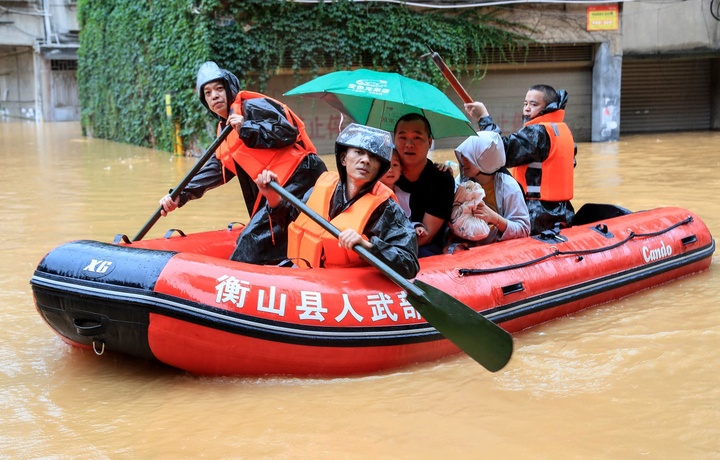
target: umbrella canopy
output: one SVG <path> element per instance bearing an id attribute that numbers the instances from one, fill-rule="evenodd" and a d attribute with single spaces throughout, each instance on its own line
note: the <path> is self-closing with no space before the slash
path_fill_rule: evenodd
<path id="1" fill-rule="evenodd" d="M 395 73 L 382 72 L 365 69 L 353 71 L 336 71 L 316 78 L 285 93 L 286 96 L 296 95 L 300 96 L 318 98 L 351 118 L 356 122 L 392 132 L 398 119 L 407 113 L 422 113 L 429 121 L 435 138 L 476 135 L 466 115 L 439 89 L 429 84 L 405 77 Z"/>

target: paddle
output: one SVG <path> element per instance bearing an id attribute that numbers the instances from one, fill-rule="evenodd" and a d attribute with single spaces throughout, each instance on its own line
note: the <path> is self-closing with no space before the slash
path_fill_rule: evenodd
<path id="1" fill-rule="evenodd" d="M 424 56 L 430 56 L 443 75 L 453 88 L 464 103 L 472 103 L 473 99 L 461 84 L 446 64 L 440 55 L 432 50 L 429 45 L 426 45 L 430 52 Z"/>
<path id="2" fill-rule="evenodd" d="M 362 246 L 356 245 L 353 249 L 366 261 L 378 269 L 407 292 L 407 299 L 424 318 L 443 335 L 480 364 L 490 371 L 495 372 L 503 368 L 510 359 L 513 349 L 513 342 L 510 334 L 463 303 L 444 292 L 417 279 L 411 282 L 401 276 Z M 271 182 L 269 186 L 295 207 L 307 215 L 315 222 L 337 238 L 340 233 L 338 229 L 276 182 Z"/>
<path id="3" fill-rule="evenodd" d="M 207 162 L 221 143 L 225 140 L 233 128 L 229 123 L 208 148 L 201 158 L 197 161 L 193 167 L 177 186 L 173 190 L 170 196 L 172 200 L 176 199 L 192 179 Z M 145 225 L 137 234 L 132 241 L 138 241 L 142 239 L 161 216 L 162 206 L 159 206 L 153 216 L 149 219 Z"/>

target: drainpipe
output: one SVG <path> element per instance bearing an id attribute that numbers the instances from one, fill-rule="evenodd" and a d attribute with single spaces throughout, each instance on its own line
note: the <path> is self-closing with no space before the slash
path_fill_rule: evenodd
<path id="1" fill-rule="evenodd" d="M 50 61 L 44 56 L 39 53 L 36 59 L 35 71 L 37 76 L 36 83 L 37 84 L 35 118 L 36 122 L 41 122 L 48 118 L 52 120 L 53 118 L 48 105 L 52 99 L 50 96 L 51 87 L 50 82 L 51 77 L 50 72 Z M 45 38 L 44 43 L 47 47 L 52 41 L 52 30 L 50 18 L 50 0 L 42 0 L 42 10 Z M 48 117 L 46 117 L 46 107 Z"/>
<path id="2" fill-rule="evenodd" d="M 45 44 L 48 45 L 51 43 L 52 32 L 50 20 L 49 0 L 43 0 L 43 9 L 42 11 L 44 19 L 45 39 Z"/>

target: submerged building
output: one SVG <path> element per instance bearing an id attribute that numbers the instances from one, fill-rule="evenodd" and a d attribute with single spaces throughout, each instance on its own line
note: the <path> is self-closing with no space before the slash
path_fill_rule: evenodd
<path id="1" fill-rule="evenodd" d="M 79 110 L 77 84 L 77 51 L 79 47 L 79 36 L 76 0 L 0 0 L 0 116 L 40 121 L 63 121 L 79 119 Z"/>
<path id="2" fill-rule="evenodd" d="M 447 0 L 396 1 L 418 11 L 459 13 L 470 8 L 486 8 L 514 23 L 525 25 L 524 31 L 535 43 L 517 57 L 517 64 L 495 61 L 481 63 L 486 71 L 482 79 L 461 78 L 463 84 L 473 97 L 485 102 L 494 118 L 506 132 L 520 128 L 522 99 L 529 85 L 543 83 L 567 90 L 570 97 L 566 119 L 578 141 L 611 141 L 626 133 L 720 129 L 720 0 L 670 0 L 666 2 L 629 1 L 608 3 L 591 0 L 563 3 L 554 1 L 500 0 L 451 1 Z M 76 0 L 0 0 L 0 116 L 42 121 L 79 120 L 76 71 L 79 33 Z M 288 62 L 287 70 L 281 67 L 269 81 L 265 94 L 283 99 L 305 120 L 316 146 L 322 151 L 331 146 L 337 133 L 337 114 L 330 107 L 281 95 L 297 85 Z M 460 106 L 459 98 L 449 88 L 447 94 Z"/>

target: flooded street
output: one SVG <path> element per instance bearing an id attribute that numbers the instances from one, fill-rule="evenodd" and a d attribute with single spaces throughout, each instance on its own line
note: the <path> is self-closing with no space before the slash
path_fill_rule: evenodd
<path id="1" fill-rule="evenodd" d="M 196 160 L 122 144 L 81 137 L 79 123 L 42 124 L 0 121 L 1 200 L 0 226 L 3 254 L 0 271 L 0 458 L 369 458 L 716 459 L 720 456 L 720 253 L 707 271 L 517 333 L 513 358 L 505 369 L 493 375 L 464 355 L 372 376 L 332 379 L 199 377 L 129 357 L 107 354 L 102 357 L 64 344 L 36 313 L 29 282 L 36 265 L 50 249 L 71 240 L 88 239 L 110 242 L 119 233 L 132 238 L 155 212 L 158 200 L 181 180 Z M 618 143 L 578 144 L 574 206 L 578 210 L 583 203 L 613 203 L 635 211 L 664 206 L 679 206 L 697 213 L 717 240 L 720 230 L 720 131 L 626 136 Z M 145 238 L 161 237 L 170 227 L 189 232 L 224 228 L 232 221 L 247 222 L 247 215 L 236 180 L 158 221 Z M 455 160 L 451 149 L 433 152 L 434 161 Z M 335 168 L 332 156 L 323 156 L 329 167 Z"/>

